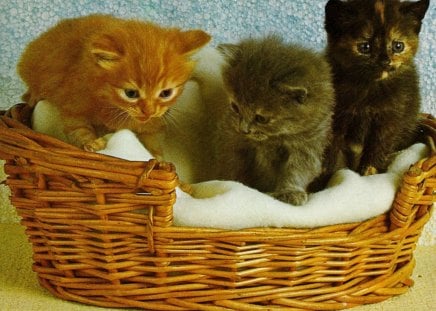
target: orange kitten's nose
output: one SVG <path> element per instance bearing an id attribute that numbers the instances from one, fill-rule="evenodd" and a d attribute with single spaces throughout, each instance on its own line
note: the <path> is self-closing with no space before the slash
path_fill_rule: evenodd
<path id="1" fill-rule="evenodd" d="M 141 108 L 142 113 L 148 118 L 153 117 L 156 112 L 156 107 L 151 103 L 145 103 Z"/>

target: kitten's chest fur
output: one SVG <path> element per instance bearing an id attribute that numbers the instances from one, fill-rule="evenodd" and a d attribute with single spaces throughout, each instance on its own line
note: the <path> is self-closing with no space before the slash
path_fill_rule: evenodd
<path id="1" fill-rule="evenodd" d="M 238 154 L 240 161 L 243 165 L 240 168 L 238 179 L 244 183 L 253 186 L 262 191 L 272 191 L 275 183 L 279 175 L 285 168 L 289 158 L 289 150 L 284 140 L 274 139 L 267 139 L 269 140 L 259 142 L 255 141 L 244 140 L 240 145 L 238 150 Z"/>
<path id="2" fill-rule="evenodd" d="M 256 167 L 261 171 L 265 173 L 269 171 L 273 173 L 281 170 L 285 164 L 288 160 L 289 156 L 289 148 L 284 139 L 275 139 L 267 142 L 255 143 L 251 143 L 254 153 L 255 157 L 254 158 Z"/>
<path id="3" fill-rule="evenodd" d="M 392 131 L 408 131 L 416 126 L 416 116 L 419 109 L 419 95 L 415 71 L 408 71 L 390 81 L 382 82 L 374 82 L 361 85 L 358 88 L 352 81 L 344 79 L 337 83 L 337 103 L 335 108 L 336 122 L 334 128 L 336 133 L 344 135 L 355 142 L 362 143 L 367 139 L 367 136 L 374 135 L 374 127 L 386 125 L 392 127 Z"/>
<path id="4" fill-rule="evenodd" d="M 321 167 L 321 161 L 319 156 L 322 152 L 322 143 L 319 150 L 315 147 L 307 148 L 307 140 L 303 137 L 281 136 L 268 139 L 260 142 L 252 141 L 246 141 L 240 144 L 239 155 L 242 161 L 244 170 L 241 173 L 241 179 L 246 183 L 262 191 L 273 191 L 277 183 L 279 183 L 282 177 L 291 174 L 302 175 L 295 173 L 308 169 L 313 170 L 315 175 L 317 170 L 313 168 L 309 168 L 308 165 L 314 165 L 313 162 L 317 162 L 314 167 Z"/>

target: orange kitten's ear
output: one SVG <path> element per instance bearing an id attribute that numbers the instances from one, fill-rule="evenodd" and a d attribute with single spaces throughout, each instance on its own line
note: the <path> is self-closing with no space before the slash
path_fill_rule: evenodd
<path id="1" fill-rule="evenodd" d="M 185 31 L 181 32 L 181 50 L 182 54 L 191 54 L 193 53 L 202 47 L 206 44 L 211 40 L 211 36 L 205 32 L 201 30 L 188 30 L 190 31 Z"/>
<path id="2" fill-rule="evenodd" d="M 94 39 L 91 44 L 90 51 L 93 55 L 98 65 L 105 69 L 112 69 L 121 58 L 123 54 L 123 50 L 121 46 L 117 43 L 115 39 L 108 35 L 103 35 Z"/>

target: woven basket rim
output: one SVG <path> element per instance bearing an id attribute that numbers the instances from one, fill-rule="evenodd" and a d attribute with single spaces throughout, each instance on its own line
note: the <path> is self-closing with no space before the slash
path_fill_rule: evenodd
<path id="1" fill-rule="evenodd" d="M 74 159 L 76 157 L 86 161 L 90 161 L 94 167 L 99 167 L 98 163 L 105 163 L 110 166 L 115 165 L 123 167 L 125 165 L 131 167 L 131 163 L 137 163 L 138 167 L 142 167 L 141 163 L 146 163 L 151 167 L 157 163 L 153 158 L 151 161 L 130 161 L 98 153 L 88 152 L 77 147 L 41 133 L 37 133 L 30 129 L 31 116 L 33 108 L 24 103 L 19 103 L 6 110 L 0 110 L 0 114 L 3 125 L 10 126 L 26 132 L 30 137 L 38 139 L 53 146 L 48 153 L 55 154 L 64 154 Z M 434 173 L 430 170 L 436 161 L 436 120 L 431 114 L 425 113 L 420 113 L 420 123 L 421 141 L 428 145 L 430 152 L 429 156 L 422 159 L 410 167 L 404 174 L 403 178 L 410 181 L 414 179 L 422 181 L 429 175 Z M 407 221 L 405 221 L 410 215 L 406 215 L 404 209 L 400 211 L 395 210 L 397 206 L 394 201 L 391 209 L 378 217 L 382 217 L 385 214 L 390 214 L 391 229 L 406 226 Z M 333 228 L 341 224 L 335 224 L 326 226 L 311 228 L 279 228 L 269 227 L 265 230 L 294 230 L 300 232 L 306 232 L 324 228 Z M 241 231 L 236 229 L 210 228 L 201 227 L 202 230 L 206 230 L 211 232 L 232 231 L 236 232 Z M 171 163 L 163 162 L 163 165 L 167 167 L 172 174 L 176 174 L 176 167 Z M 261 233 L 266 228 L 246 228 L 245 230 L 254 230 Z M 354 222 L 350 225 L 358 225 L 363 222 Z M 178 183 L 178 178 L 174 183 L 174 188 Z M 138 174 L 135 171 L 132 175 Z M 1 135 L 7 135 L 7 131 L 5 133 Z M 172 178 L 171 173 L 168 178 Z"/>
<path id="2" fill-rule="evenodd" d="M 132 162 L 103 155 L 86 152 L 48 136 L 33 131 L 24 124 L 31 119 L 25 105 L 17 105 L 0 113 L 0 158 L 6 160 L 7 183 L 12 191 L 12 202 L 20 215 L 33 249 L 33 269 L 37 274 L 41 285 L 59 298 L 105 307 L 133 307 L 158 310 L 268 310 L 276 308 L 286 310 L 325 310 L 342 309 L 369 303 L 375 303 L 405 292 L 414 282 L 410 279 L 415 263 L 413 253 L 421 231 L 432 215 L 436 182 L 436 155 L 434 146 L 436 123 L 431 115 L 422 115 L 421 126 L 431 150 L 430 156 L 415 163 L 405 174 L 390 211 L 366 221 L 313 228 L 250 228 L 238 230 L 174 226 L 172 222 L 175 191 L 178 181 L 174 165 L 153 160 Z"/>

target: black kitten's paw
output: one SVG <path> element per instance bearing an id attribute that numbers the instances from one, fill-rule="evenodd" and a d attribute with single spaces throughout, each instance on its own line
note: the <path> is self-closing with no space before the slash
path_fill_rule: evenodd
<path id="1" fill-rule="evenodd" d="M 278 191 L 271 193 L 272 196 L 280 201 L 294 205 L 302 205 L 306 203 L 308 199 L 308 195 L 307 194 L 304 190 L 299 190 L 296 189 L 292 190 L 286 190 Z"/>
<path id="2" fill-rule="evenodd" d="M 376 168 L 373 166 L 369 166 L 367 167 L 361 171 L 361 175 L 364 176 L 368 176 L 377 174 L 378 172 L 377 168 Z"/>

